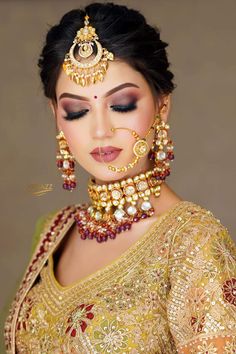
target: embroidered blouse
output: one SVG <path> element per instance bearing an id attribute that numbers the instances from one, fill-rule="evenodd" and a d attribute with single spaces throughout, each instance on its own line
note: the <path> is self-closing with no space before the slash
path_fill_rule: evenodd
<path id="1" fill-rule="evenodd" d="M 104 267 L 69 286 L 61 286 L 54 276 L 53 253 L 74 222 L 77 205 L 73 205 L 58 211 L 45 221 L 40 232 L 40 238 L 12 305 L 5 327 L 5 337 L 7 352 L 24 354 L 67 353 L 121 353 L 125 354 L 152 353 L 162 354 L 187 353 L 195 354 L 236 353 L 236 247 L 226 228 L 215 218 L 211 212 L 196 204 L 188 201 L 180 201 L 160 217 L 141 238 L 132 245 L 120 256 Z"/>

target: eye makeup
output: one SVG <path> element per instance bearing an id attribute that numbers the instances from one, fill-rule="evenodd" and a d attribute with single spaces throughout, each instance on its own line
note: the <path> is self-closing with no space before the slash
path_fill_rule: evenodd
<path id="1" fill-rule="evenodd" d="M 77 112 L 67 112 L 66 111 L 67 115 L 63 117 L 64 119 L 68 120 L 72 120 L 83 117 L 89 110 L 90 109 L 84 109 L 82 110 L 81 110 Z"/>
<path id="2" fill-rule="evenodd" d="M 121 113 L 127 113 L 137 109 L 137 107 L 138 95 L 133 93 L 120 93 L 118 94 L 113 96 L 109 103 L 107 104 L 107 108 L 111 110 L 112 112 Z M 78 104 L 78 102 L 74 105 L 72 101 L 67 101 L 62 103 L 62 109 L 65 113 L 63 117 L 66 120 L 72 120 L 81 118 L 85 116 L 90 110 L 90 105 L 83 103 Z"/>
<path id="3" fill-rule="evenodd" d="M 109 107 L 112 109 L 112 111 L 119 112 L 123 113 L 135 110 L 137 107 L 136 102 L 130 102 L 129 104 L 123 105 L 113 105 Z"/>
<path id="4" fill-rule="evenodd" d="M 83 117 L 84 116 L 89 112 L 90 108 L 89 104 L 70 101 L 65 101 L 61 103 L 62 117 L 66 120 L 72 120 Z"/>
<path id="5" fill-rule="evenodd" d="M 131 94 L 120 94 L 115 96 L 112 100 L 112 105 L 110 105 L 111 110 L 117 112 L 124 113 L 132 111 L 136 109 L 137 107 L 137 102 L 138 98 L 137 95 Z"/>

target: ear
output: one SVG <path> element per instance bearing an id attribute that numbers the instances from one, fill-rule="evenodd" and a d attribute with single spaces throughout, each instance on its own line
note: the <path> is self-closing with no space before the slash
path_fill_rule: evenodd
<path id="1" fill-rule="evenodd" d="M 51 99 L 49 99 L 48 103 L 50 108 L 52 111 L 53 115 L 55 119 L 56 125 L 58 130 L 62 130 L 60 126 L 58 125 L 57 114 L 57 105 L 55 101 Z"/>
<path id="2" fill-rule="evenodd" d="M 168 116 L 170 111 L 171 101 L 171 94 L 167 95 L 162 96 L 160 101 L 159 102 L 157 110 L 157 114 L 159 114 L 162 120 L 166 122 L 167 122 Z"/>

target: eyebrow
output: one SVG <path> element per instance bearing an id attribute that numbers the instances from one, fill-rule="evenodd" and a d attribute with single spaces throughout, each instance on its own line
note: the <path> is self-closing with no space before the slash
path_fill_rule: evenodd
<path id="1" fill-rule="evenodd" d="M 134 87 L 139 88 L 139 86 L 133 83 L 124 83 L 108 91 L 103 97 L 107 97 L 120 90 L 127 87 Z M 88 101 L 90 100 L 86 97 L 77 95 L 70 93 L 65 93 L 67 92 L 60 94 L 59 100 L 65 97 L 72 98 L 72 99 L 76 99 L 81 100 Z"/>

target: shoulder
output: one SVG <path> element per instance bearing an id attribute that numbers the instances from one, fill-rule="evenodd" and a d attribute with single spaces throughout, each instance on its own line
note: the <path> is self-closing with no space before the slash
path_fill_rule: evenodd
<path id="1" fill-rule="evenodd" d="M 169 232 L 170 236 L 171 250 L 171 255 L 179 253 L 185 254 L 191 251 L 202 250 L 205 248 L 209 250 L 213 244 L 221 242 L 234 251 L 235 246 L 227 228 L 221 222 L 213 213 L 212 211 L 204 207 L 193 202 L 187 202 L 180 203 L 180 205 L 172 215 L 173 217 L 171 221 L 172 228 Z"/>
<path id="2" fill-rule="evenodd" d="M 193 202 L 187 201 L 179 204 L 180 206 L 176 213 L 175 218 L 177 222 L 177 228 L 182 237 L 185 236 L 190 235 L 194 236 L 202 234 L 210 236 L 220 232 L 228 232 L 226 226 L 222 224 L 219 218 L 215 216 L 213 212 L 202 206 Z"/>
<path id="3" fill-rule="evenodd" d="M 33 253 L 37 245 L 43 237 L 44 236 L 46 231 L 57 224 L 62 223 L 70 213 L 74 213 L 77 208 L 83 204 L 79 204 L 73 205 L 75 204 L 71 205 L 67 205 L 63 207 L 55 209 L 52 210 L 39 216 L 36 221 L 34 230 L 33 234 L 31 250 L 31 254 Z"/>
<path id="4" fill-rule="evenodd" d="M 211 261 L 215 260 L 217 262 L 219 257 L 227 257 L 227 255 L 233 259 L 234 259 L 236 266 L 236 246 L 226 226 L 224 226 L 218 218 L 211 211 L 206 208 L 192 202 L 187 202 L 182 210 L 179 211 L 176 215 L 175 227 L 171 235 L 170 262 L 174 261 L 175 264 L 178 257 L 180 264 L 183 259 L 190 259 L 191 257 L 195 258 L 195 263 L 197 258 L 203 258 L 206 260 Z"/>

